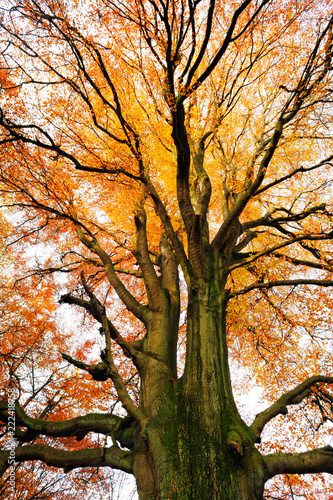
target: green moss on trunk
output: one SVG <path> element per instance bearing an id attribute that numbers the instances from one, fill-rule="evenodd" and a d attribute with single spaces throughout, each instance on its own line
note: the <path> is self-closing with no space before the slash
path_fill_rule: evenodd
<path id="1" fill-rule="evenodd" d="M 188 322 L 188 343 L 189 347 L 184 376 L 179 380 L 165 380 L 158 396 L 159 410 L 150 418 L 147 430 L 148 439 L 142 449 L 155 484 L 153 493 L 140 494 L 140 500 L 188 499 L 237 500 L 258 500 L 262 498 L 266 475 L 262 457 L 256 449 L 249 429 L 240 417 L 233 399 L 228 363 L 225 324 L 224 302 L 218 293 L 214 298 L 209 288 L 203 293 L 199 290 L 195 298 L 190 304 Z M 138 485 L 148 479 L 142 469 L 137 476 Z"/>

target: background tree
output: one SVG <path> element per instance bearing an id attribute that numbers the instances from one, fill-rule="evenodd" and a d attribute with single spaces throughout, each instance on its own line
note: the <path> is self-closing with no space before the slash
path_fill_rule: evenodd
<path id="1" fill-rule="evenodd" d="M 333 472 L 333 447 L 325 445 L 332 416 L 331 298 L 328 292 L 332 284 L 331 136 L 332 110 L 332 9 L 328 1 L 293 0 L 281 3 L 270 0 L 240 2 L 176 0 L 61 2 L 8 0 L 1 7 L 2 53 L 1 72 L 2 96 L 0 117 L 2 158 L 0 178 L 6 224 L 4 237 L 12 264 L 9 268 L 4 311 L 15 319 L 3 318 L 3 397 L 0 416 L 6 430 L 8 385 L 17 389 L 16 418 L 16 462 L 37 461 L 65 470 L 112 467 L 135 475 L 140 499 L 186 498 L 261 499 L 266 481 L 283 473 L 292 492 L 300 488 L 296 474 Z M 241 396 L 251 386 L 250 377 L 262 387 L 267 407 L 255 416 L 243 410 Z M 64 322 L 68 309 L 82 312 L 82 325 Z M 0 457 L 2 473 L 9 467 L 6 433 Z"/>

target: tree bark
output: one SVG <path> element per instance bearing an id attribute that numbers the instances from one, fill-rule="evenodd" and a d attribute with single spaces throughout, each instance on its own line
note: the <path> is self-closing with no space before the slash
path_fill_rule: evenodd
<path id="1" fill-rule="evenodd" d="M 152 371 L 147 377 L 147 387 L 141 394 L 145 414 L 149 407 L 150 414 L 145 435 L 138 447 L 134 468 L 140 500 L 163 499 L 195 499 L 199 498 L 225 500 L 255 500 L 263 498 L 264 484 L 268 478 L 267 469 L 263 458 L 254 445 L 254 436 L 251 430 L 242 420 L 235 405 L 231 389 L 226 340 L 226 302 L 224 294 L 216 288 L 217 270 L 213 269 L 209 283 L 201 283 L 199 287 L 193 286 L 189 299 L 187 339 L 187 353 L 184 375 L 178 380 L 165 380 L 162 367 L 156 364 L 151 366 Z M 155 386 L 150 385 L 152 380 L 156 382 Z M 161 377 L 156 376 L 159 369 Z"/>

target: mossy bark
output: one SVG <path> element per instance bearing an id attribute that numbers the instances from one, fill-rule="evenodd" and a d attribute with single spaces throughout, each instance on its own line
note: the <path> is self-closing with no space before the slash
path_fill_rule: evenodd
<path id="1" fill-rule="evenodd" d="M 187 352 L 185 370 L 180 380 L 171 379 L 167 380 L 157 376 L 158 364 L 153 367 L 154 375 L 148 373 L 147 380 L 161 380 L 153 387 L 145 387 L 143 407 L 152 409 L 144 437 L 138 447 L 135 471 L 140 500 L 194 499 L 239 500 L 256 500 L 262 498 L 266 475 L 263 459 L 255 447 L 249 428 L 242 420 L 235 405 L 231 387 L 227 353 L 225 311 L 225 301 L 222 294 L 213 292 L 214 286 L 208 286 L 203 292 L 200 288 L 189 300 Z"/>

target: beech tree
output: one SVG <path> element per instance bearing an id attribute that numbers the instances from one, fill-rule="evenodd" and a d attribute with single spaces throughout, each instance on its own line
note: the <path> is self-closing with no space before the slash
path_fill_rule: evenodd
<path id="1" fill-rule="evenodd" d="M 276 476 L 288 478 L 286 484 L 312 499 L 311 483 L 300 483 L 300 474 L 333 473 L 333 447 L 328 444 L 333 405 L 331 344 L 332 312 L 332 159 L 332 5 L 326 0 L 125 0 L 3 0 L 1 7 L 1 182 L 3 213 L 2 237 L 6 255 L 2 271 L 2 395 L 0 417 L 3 427 L 0 471 L 8 474 L 9 389 L 16 391 L 15 416 L 16 464 L 40 461 L 52 470 L 120 470 L 134 475 L 140 499 L 263 499 L 265 483 Z M 253 384 L 260 386 L 266 407 L 254 416 L 244 408 L 244 398 Z M 74 328 L 56 318 L 71 310 Z M 271 488 L 267 498 L 279 498 Z"/>

